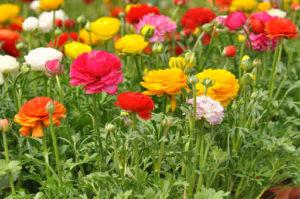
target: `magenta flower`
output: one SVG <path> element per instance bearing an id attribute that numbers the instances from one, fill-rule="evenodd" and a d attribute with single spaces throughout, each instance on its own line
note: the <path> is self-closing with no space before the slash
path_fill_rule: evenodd
<path id="1" fill-rule="evenodd" d="M 71 66 L 70 73 L 70 77 L 71 79 L 70 84 L 73 86 L 77 86 L 82 85 L 87 94 L 92 94 L 96 93 L 105 92 L 112 95 L 117 93 L 118 85 L 123 81 L 123 77 L 121 69 L 121 63 L 118 57 L 113 54 L 109 53 L 105 51 L 100 51 L 96 50 L 88 53 L 84 53 L 76 58 L 73 62 Z"/>
<path id="2" fill-rule="evenodd" d="M 58 59 L 53 59 L 55 60 L 50 60 L 45 63 L 45 67 L 46 75 L 50 77 L 52 77 L 58 75 L 63 74 L 64 70 L 62 65 Z"/>
<path id="3" fill-rule="evenodd" d="M 273 17 L 266 12 L 256 12 L 258 13 L 254 13 L 249 17 L 252 18 L 253 18 L 263 22 L 264 23 L 268 22 L 269 21 L 274 18 L 275 17 Z"/>
<path id="4" fill-rule="evenodd" d="M 278 42 L 276 39 L 271 39 L 266 36 L 266 34 L 262 33 L 258 34 L 250 33 L 249 38 L 250 42 L 247 42 L 247 46 L 253 48 L 253 50 L 261 52 L 269 50 L 274 51 Z M 250 43 L 251 41 L 251 45 Z"/>
<path id="5" fill-rule="evenodd" d="M 237 11 L 239 12 L 234 12 L 227 16 L 226 20 L 225 21 L 225 25 L 229 30 L 234 31 L 242 28 L 246 22 L 247 20 L 247 19 L 246 15 L 242 12 Z"/>
<path id="6" fill-rule="evenodd" d="M 224 116 L 224 109 L 220 103 L 214 100 L 209 97 L 203 95 L 201 96 L 197 96 L 196 101 L 196 109 L 197 119 L 199 119 L 199 120 L 203 118 L 212 125 L 217 125 L 222 123 Z M 193 105 L 193 99 L 189 99 L 188 102 L 189 104 Z"/>
<path id="7" fill-rule="evenodd" d="M 135 27 L 135 29 L 136 33 L 140 33 L 141 29 L 146 25 L 149 25 L 154 27 L 155 31 L 154 30 L 154 35 L 150 38 L 150 42 L 163 42 L 167 33 L 171 33 L 175 31 L 177 27 L 176 23 L 172 21 L 169 17 L 163 15 L 159 15 L 147 14 L 149 15 L 145 15 Z"/>

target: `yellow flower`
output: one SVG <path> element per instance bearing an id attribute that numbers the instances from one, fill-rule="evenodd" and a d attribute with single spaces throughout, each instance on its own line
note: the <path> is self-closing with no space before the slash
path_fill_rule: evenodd
<path id="1" fill-rule="evenodd" d="M 238 41 L 242 43 L 243 42 L 244 42 L 246 38 L 245 35 L 241 34 L 239 34 L 237 38 Z"/>
<path id="2" fill-rule="evenodd" d="M 170 57 L 169 62 L 169 67 L 172 68 L 180 68 L 184 70 L 185 69 L 187 65 L 186 64 L 185 58 L 181 57 Z"/>
<path id="3" fill-rule="evenodd" d="M 19 6 L 18 6 L 14 4 L 4 3 L 6 4 L 0 4 L 0 23 L 3 23 L 9 20 L 11 20 L 15 18 L 19 15 L 20 10 Z"/>
<path id="4" fill-rule="evenodd" d="M 80 55 L 86 52 L 88 52 L 92 51 L 92 48 L 90 46 L 79 42 L 73 41 L 74 42 L 67 43 L 64 47 L 64 51 L 67 56 L 71 59 L 73 60 L 77 58 Z"/>
<path id="5" fill-rule="evenodd" d="M 149 42 L 146 42 L 143 36 L 136 34 L 128 34 L 130 35 L 126 35 L 115 42 L 115 48 L 118 52 L 122 53 L 131 54 L 137 54 L 142 52 L 145 47 L 147 47 L 148 43 Z"/>
<path id="6" fill-rule="evenodd" d="M 257 10 L 260 11 L 266 11 L 271 9 L 272 7 L 271 3 L 269 2 L 262 2 L 257 5 Z"/>
<path id="7" fill-rule="evenodd" d="M 254 9 L 255 9 L 256 5 L 257 5 L 257 1 L 255 0 L 233 0 L 230 7 L 230 11 L 235 11 L 239 10 L 244 11 L 250 11 Z"/>
<path id="8" fill-rule="evenodd" d="M 101 40 L 96 34 L 92 32 L 88 32 L 86 29 L 82 29 L 82 31 L 81 29 L 79 35 L 81 40 L 82 39 L 84 43 L 90 45 L 94 45 L 100 42 L 101 42 Z"/>
<path id="9" fill-rule="evenodd" d="M 143 79 L 144 81 L 140 83 L 143 87 L 147 89 L 147 91 L 142 92 L 147 95 L 155 95 L 160 96 L 165 94 L 171 97 L 171 105 L 172 111 L 174 111 L 176 107 L 176 100 L 174 95 L 179 94 L 180 94 L 182 89 L 186 88 L 187 90 L 187 77 L 184 73 L 180 68 L 169 68 L 171 69 L 166 69 L 154 70 L 150 71 L 145 75 Z"/>
<path id="10" fill-rule="evenodd" d="M 223 106 L 227 106 L 236 96 L 238 92 L 239 88 L 239 84 L 238 81 L 232 73 L 223 69 L 208 69 L 196 75 L 199 80 L 199 84 L 198 82 L 196 86 L 198 96 L 205 94 L 205 87 L 202 82 L 206 79 L 213 81 L 213 85 L 207 89 L 207 93 L 206 94 L 213 99 L 220 102 Z"/>
<path id="11" fill-rule="evenodd" d="M 111 39 L 113 36 L 117 34 L 120 28 L 120 22 L 118 19 L 110 17 L 102 17 L 91 23 L 91 31 L 98 36 L 98 38 L 104 41 Z"/>
<path id="12" fill-rule="evenodd" d="M 41 9 L 46 10 L 57 10 L 64 2 L 64 0 L 40 0 L 40 5 Z"/>

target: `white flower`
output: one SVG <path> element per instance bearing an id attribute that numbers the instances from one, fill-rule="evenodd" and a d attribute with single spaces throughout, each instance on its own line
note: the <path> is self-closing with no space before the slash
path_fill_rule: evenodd
<path id="1" fill-rule="evenodd" d="M 29 6 L 31 10 L 36 11 L 34 12 L 39 12 L 40 8 L 40 1 L 38 0 L 34 0 L 36 1 L 31 2 L 30 6 Z"/>
<path id="2" fill-rule="evenodd" d="M 39 29 L 43 32 L 50 32 L 52 30 L 53 26 L 53 13 L 54 11 L 49 11 L 51 12 L 44 12 L 40 14 L 39 19 Z M 59 10 L 55 11 L 55 13 L 55 19 L 59 19 L 63 21 L 64 21 L 69 18 L 68 17 L 64 12 L 63 10 Z"/>
<path id="3" fill-rule="evenodd" d="M 212 125 L 217 125 L 222 123 L 224 116 L 224 109 L 221 104 L 217 101 L 214 100 L 209 97 L 202 95 L 204 96 L 197 97 L 196 100 L 196 107 L 197 119 L 199 119 L 199 120 L 203 118 Z M 193 99 L 189 99 L 188 102 L 188 103 L 193 105 Z"/>
<path id="4" fill-rule="evenodd" d="M 26 18 L 22 25 L 23 30 L 26 31 L 33 31 L 37 29 L 39 24 L 39 20 L 35 17 L 30 17 Z"/>
<path id="5" fill-rule="evenodd" d="M 31 70 L 36 71 L 45 71 L 45 65 L 47 61 L 54 60 L 56 59 L 60 61 L 62 60 L 63 54 L 59 51 L 53 48 L 49 48 L 41 47 L 42 48 L 37 48 L 33 50 L 30 51 L 28 55 L 24 57 L 27 64 L 28 64 L 31 66 Z"/>
<path id="6" fill-rule="evenodd" d="M 9 74 L 17 72 L 19 68 L 19 63 L 14 57 L 7 55 L 0 55 L 0 84 L 1 86 L 4 82 L 3 75 L 5 74 Z"/>
<path id="7" fill-rule="evenodd" d="M 268 14 L 274 17 L 285 18 L 287 14 L 287 13 L 279 9 L 273 9 L 275 8 L 272 9 L 267 11 Z"/>

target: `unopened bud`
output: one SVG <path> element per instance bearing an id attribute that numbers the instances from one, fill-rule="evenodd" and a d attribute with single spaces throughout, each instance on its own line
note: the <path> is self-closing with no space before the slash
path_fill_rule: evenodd
<path id="1" fill-rule="evenodd" d="M 196 57 L 194 52 L 190 51 L 186 53 L 185 52 L 185 57 L 186 65 L 189 67 L 193 67 L 195 66 L 197 62 Z"/>
<path id="2" fill-rule="evenodd" d="M 9 120 L 7 119 L 0 119 L 0 132 L 1 130 L 4 134 L 5 133 L 9 130 L 10 124 Z"/>
<path id="3" fill-rule="evenodd" d="M 205 78 L 202 83 L 206 88 L 210 88 L 209 87 L 213 86 L 214 83 L 213 80 L 209 79 L 210 78 Z"/>
<path id="4" fill-rule="evenodd" d="M 171 117 L 166 117 L 166 118 L 162 120 L 162 125 L 166 127 L 168 127 L 172 126 L 173 122 Z"/>
<path id="5" fill-rule="evenodd" d="M 26 48 L 26 44 L 23 42 L 19 42 L 18 44 L 17 42 L 16 48 L 19 50 Z"/>
<path id="6" fill-rule="evenodd" d="M 21 73 L 24 73 L 25 74 L 29 72 L 31 68 L 30 65 L 26 64 L 28 63 L 24 63 L 22 64 L 20 69 Z"/>
<path id="7" fill-rule="evenodd" d="M 87 21 L 86 25 L 85 26 L 86 31 L 91 32 L 91 25 L 90 21 Z"/>
<path id="8" fill-rule="evenodd" d="M 151 38 L 153 36 L 155 29 L 153 26 L 149 25 L 146 25 L 141 29 L 140 34 L 146 38 L 147 39 Z"/>
<path id="9" fill-rule="evenodd" d="M 247 71 L 251 69 L 252 67 L 252 65 L 250 57 L 248 55 L 244 55 L 246 56 L 243 56 L 241 62 L 240 67 L 245 70 Z"/>
<path id="10" fill-rule="evenodd" d="M 115 125 L 111 124 L 112 123 L 107 123 L 105 126 L 105 131 L 107 132 L 111 132 L 115 130 Z"/>
<path id="11" fill-rule="evenodd" d="M 253 62 L 252 65 L 252 66 L 256 68 L 261 66 L 262 64 L 262 63 L 261 59 L 256 58 Z"/>
<path id="12" fill-rule="evenodd" d="M 54 112 L 55 108 L 53 101 L 51 101 L 47 103 L 45 109 L 46 107 L 46 111 L 51 114 Z"/>
<path id="13" fill-rule="evenodd" d="M 60 28 L 56 28 L 54 33 L 56 37 L 57 36 L 58 36 L 62 34 L 62 30 Z"/>
<path id="14" fill-rule="evenodd" d="M 153 53 L 158 54 L 162 53 L 163 51 L 163 44 L 159 43 L 155 43 L 152 48 L 153 52 Z"/>
<path id="15" fill-rule="evenodd" d="M 82 24 L 86 23 L 86 19 L 84 15 L 82 15 L 78 17 L 77 18 L 76 20 L 78 24 Z"/>
<path id="16" fill-rule="evenodd" d="M 199 79 L 195 76 L 191 76 L 189 79 L 189 83 L 191 84 L 195 84 L 198 83 Z"/>

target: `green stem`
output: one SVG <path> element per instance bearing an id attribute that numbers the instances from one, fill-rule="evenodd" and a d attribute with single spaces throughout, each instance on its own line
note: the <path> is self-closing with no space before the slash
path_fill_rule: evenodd
<path id="1" fill-rule="evenodd" d="M 207 51 L 207 55 L 206 53 L 205 59 L 202 65 L 205 70 L 206 64 L 211 53 L 214 40 L 214 36 L 216 31 L 214 27 L 213 26 L 213 30 L 211 34 L 211 38 Z"/>
<path id="2" fill-rule="evenodd" d="M 137 73 L 138 77 L 136 79 L 138 83 L 142 77 L 141 69 L 140 69 L 138 57 L 137 55 L 134 55 L 133 59 L 134 57 L 135 66 L 136 64 Z"/>
<path id="3" fill-rule="evenodd" d="M 43 147 L 43 152 L 45 164 L 45 171 L 47 180 L 48 182 L 50 178 L 49 163 L 48 149 L 47 142 L 47 138 L 45 134 L 43 137 L 42 143 Z"/>
<path id="4" fill-rule="evenodd" d="M 3 137 L 4 153 L 7 166 L 8 165 L 10 161 L 9 154 L 7 139 L 7 137 L 6 132 L 2 132 Z M 14 174 L 10 173 L 9 178 L 9 182 L 11 189 L 13 195 L 15 195 L 15 191 L 14 182 L 13 175 Z"/>
<path id="5" fill-rule="evenodd" d="M 59 156 L 57 140 L 56 134 L 54 128 L 53 120 L 53 116 L 52 113 L 49 113 L 50 127 L 50 131 L 52 139 L 53 147 L 55 158 L 57 170 L 60 182 L 62 182 L 62 181 L 61 164 Z"/>
<path id="6" fill-rule="evenodd" d="M 269 84 L 269 96 L 271 100 L 273 96 L 275 82 L 276 70 L 279 60 L 280 62 L 281 56 L 283 45 L 282 41 L 279 41 L 279 43 L 276 49 L 276 51 L 274 55 L 272 66 L 271 78 Z"/>
<path id="7" fill-rule="evenodd" d="M 55 76 L 56 80 L 59 94 L 59 98 L 60 102 L 63 102 L 63 97 L 64 99 L 63 95 L 64 97 L 63 90 L 61 84 L 60 79 L 58 75 Z"/>

